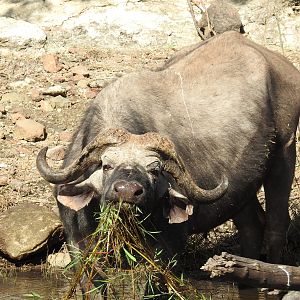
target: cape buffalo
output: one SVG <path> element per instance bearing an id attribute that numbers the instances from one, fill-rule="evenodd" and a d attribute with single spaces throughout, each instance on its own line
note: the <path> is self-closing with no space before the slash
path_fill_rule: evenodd
<path id="1" fill-rule="evenodd" d="M 263 239 L 266 244 L 268 261 L 275 263 L 279 261 L 289 221 L 288 201 L 295 170 L 295 134 L 299 119 L 300 105 L 300 73 L 290 62 L 281 55 L 258 45 L 237 32 L 227 32 L 181 51 L 167 62 L 165 66 L 155 71 L 146 70 L 124 76 L 105 87 L 91 104 L 73 137 L 62 168 L 56 171 L 47 164 L 45 156 L 47 148 L 41 150 L 37 158 L 37 169 L 47 181 L 56 185 L 56 195 L 61 217 L 69 243 L 78 243 L 98 226 L 94 212 L 99 210 L 99 203 L 122 200 L 131 204 L 139 206 L 145 214 L 149 214 L 157 228 L 167 250 L 171 254 L 181 251 L 189 234 L 207 231 L 232 218 L 239 232 L 242 255 L 252 258 L 259 257 Z M 256 194 L 263 184 L 266 201 L 265 212 L 261 207 Z"/>

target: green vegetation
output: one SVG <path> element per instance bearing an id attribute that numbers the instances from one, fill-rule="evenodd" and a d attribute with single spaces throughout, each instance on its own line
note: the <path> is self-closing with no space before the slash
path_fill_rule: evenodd
<path id="1" fill-rule="evenodd" d="M 183 276 L 180 278 L 171 273 L 177 262 L 174 258 L 167 263 L 163 262 L 162 258 L 163 254 L 163 250 L 154 250 L 147 244 L 147 237 L 155 239 L 156 232 L 150 232 L 145 229 L 143 225 L 148 218 L 141 220 L 141 212 L 125 203 L 121 203 L 117 206 L 110 205 L 101 208 L 99 216 L 99 224 L 97 229 L 86 241 L 86 248 L 84 252 L 74 249 L 72 254 L 75 258 L 68 267 L 77 269 L 71 283 L 69 291 L 64 299 L 70 299 L 75 292 L 77 285 L 84 274 L 86 275 L 87 298 L 94 293 L 100 291 L 108 295 L 110 299 L 125 299 L 123 295 L 119 298 L 118 294 L 123 289 L 128 299 L 139 299 L 144 292 L 145 286 L 147 287 L 147 295 L 143 299 L 151 299 L 164 296 L 164 299 L 186 299 L 184 295 L 187 291 L 194 294 L 193 299 L 205 299 L 202 295 L 198 295 L 188 283 L 184 281 Z"/>

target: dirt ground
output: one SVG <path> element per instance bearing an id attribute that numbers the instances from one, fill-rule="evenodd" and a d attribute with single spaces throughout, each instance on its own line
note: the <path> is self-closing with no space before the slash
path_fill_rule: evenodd
<path id="1" fill-rule="evenodd" d="M 5 93 L 16 92 L 21 95 L 19 99 L 12 102 L 0 100 L 0 105 L 5 108 L 0 117 L 0 130 L 4 133 L 0 141 L 0 176 L 5 179 L 0 189 L 0 212 L 23 201 L 28 201 L 51 207 L 55 211 L 56 204 L 51 192 L 51 186 L 40 177 L 35 166 L 35 161 L 38 151 L 45 146 L 62 145 L 66 147 L 68 143 L 60 138 L 62 132 L 73 133 L 87 105 L 94 93 L 101 90 L 101 87 L 114 78 L 126 73 L 143 68 L 155 68 L 163 64 L 166 59 L 174 53 L 174 49 L 167 49 L 148 51 L 135 51 L 101 50 L 79 47 L 67 48 L 58 53 L 59 63 L 63 66 L 60 71 L 52 73 L 45 71 L 41 57 L 36 58 L 21 52 L 16 52 L 0 58 L 0 99 Z M 13 119 L 15 113 L 20 113 L 26 117 L 46 125 L 47 138 L 43 141 L 35 142 L 28 142 L 14 138 L 15 126 Z M 67 104 L 49 111 L 42 110 L 41 101 L 34 101 L 31 97 L 32 89 L 45 89 L 54 84 L 64 86 L 67 90 Z M 212 248 L 216 251 L 215 245 L 220 242 L 217 249 L 225 250 L 228 245 L 236 244 L 236 236 L 228 242 L 228 238 L 235 231 L 229 222 L 226 226 L 222 226 L 210 233 L 206 242 L 200 244 L 205 247 Z M 300 215 L 299 197 L 300 193 L 299 185 L 300 179 L 300 157 L 297 161 L 295 182 L 291 196 L 291 215 L 295 217 Z M 71 68 L 77 65 L 88 68 L 88 76 L 79 81 L 70 73 Z M 290 57 L 297 64 L 300 60 L 300 55 L 294 54 Z M 43 95 L 44 100 L 49 101 L 51 96 Z M 298 230 L 295 226 L 293 233 L 297 235 Z M 61 162 L 54 162 L 57 166 Z"/>

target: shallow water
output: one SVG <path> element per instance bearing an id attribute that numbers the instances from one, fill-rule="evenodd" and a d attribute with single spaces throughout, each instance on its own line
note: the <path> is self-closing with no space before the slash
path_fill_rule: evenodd
<path id="1" fill-rule="evenodd" d="M 66 295 L 69 285 L 68 279 L 59 273 L 55 274 L 46 274 L 39 271 L 31 271 L 27 272 L 19 272 L 0 279 L 0 299 L 12 300 L 29 299 L 45 299 L 54 300 L 63 299 Z M 276 296 L 269 296 L 262 292 L 256 289 L 247 289 L 239 290 L 235 284 L 227 283 L 204 281 L 192 281 L 193 285 L 196 289 L 201 291 L 205 295 L 207 300 L 211 299 L 214 300 L 224 299 L 229 300 L 275 300 L 280 299 Z M 120 297 L 119 300 L 130 299 L 127 297 Z M 77 297 L 79 300 L 81 297 Z"/>

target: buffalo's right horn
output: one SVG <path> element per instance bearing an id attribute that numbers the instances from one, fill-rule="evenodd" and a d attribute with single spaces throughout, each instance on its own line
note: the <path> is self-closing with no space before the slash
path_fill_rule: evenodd
<path id="1" fill-rule="evenodd" d="M 69 183 L 77 179 L 92 165 L 101 163 L 100 158 L 104 150 L 111 146 L 122 143 L 126 142 L 129 138 L 130 134 L 126 131 L 122 129 L 110 129 L 106 131 L 98 134 L 93 141 L 88 144 L 82 151 L 77 159 L 72 163 L 68 166 L 62 169 L 57 170 L 53 170 L 48 164 L 46 160 L 46 155 L 48 147 L 43 148 L 38 154 L 36 162 L 37 168 L 44 179 L 49 182 L 55 184 L 64 184 Z"/>
<path id="2" fill-rule="evenodd" d="M 224 174 L 218 186 L 211 190 L 207 190 L 200 187 L 196 184 L 191 175 L 187 170 L 183 161 L 176 151 L 175 146 L 170 140 L 166 138 L 161 136 L 157 133 L 147 133 L 147 142 L 146 148 L 154 151 L 158 153 L 163 161 L 163 169 L 172 175 L 179 187 L 184 189 L 188 198 L 196 200 L 203 203 L 215 201 L 224 195 L 228 188 L 228 179 Z"/>
<path id="3" fill-rule="evenodd" d="M 174 161 L 169 160 L 163 163 L 163 169 L 167 172 L 171 174 L 176 181 L 177 185 L 185 190 L 186 194 L 189 199 L 194 199 L 197 201 L 204 203 L 212 202 L 218 199 L 224 195 L 228 188 L 228 178 L 224 175 L 222 176 L 221 181 L 216 187 L 210 190 L 207 190 L 199 187 L 195 182 L 188 171 L 179 167 Z"/>

